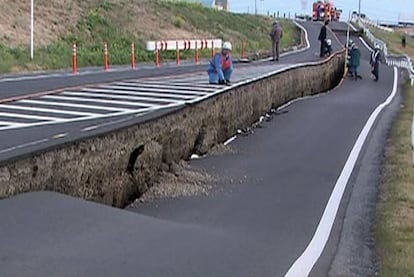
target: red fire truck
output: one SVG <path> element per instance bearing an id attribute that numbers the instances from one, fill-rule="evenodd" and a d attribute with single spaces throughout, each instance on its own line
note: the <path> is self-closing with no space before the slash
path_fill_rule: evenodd
<path id="1" fill-rule="evenodd" d="M 313 3 L 312 19 L 315 21 L 339 21 L 341 16 L 342 10 L 338 9 L 334 6 L 333 2 L 328 0 L 323 0 L 325 1 L 317 1 Z"/>

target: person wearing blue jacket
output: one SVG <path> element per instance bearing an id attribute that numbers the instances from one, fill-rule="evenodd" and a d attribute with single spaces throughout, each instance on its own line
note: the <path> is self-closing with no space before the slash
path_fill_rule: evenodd
<path id="1" fill-rule="evenodd" d="M 230 42 L 224 42 L 221 53 L 217 53 L 210 62 L 207 72 L 209 76 L 209 84 L 216 84 L 231 85 L 231 76 L 233 72 L 233 64 L 231 56 L 232 46 Z"/>

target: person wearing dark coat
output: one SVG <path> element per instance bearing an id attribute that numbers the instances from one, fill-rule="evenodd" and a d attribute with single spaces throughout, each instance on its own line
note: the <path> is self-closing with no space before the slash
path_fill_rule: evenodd
<path id="1" fill-rule="evenodd" d="M 370 62 L 371 66 L 371 72 L 373 75 L 376 82 L 379 80 L 379 66 L 381 59 L 380 49 L 379 45 L 375 45 L 375 48 L 373 52 L 372 50 Z"/>
<path id="2" fill-rule="evenodd" d="M 319 40 L 321 44 L 320 49 L 320 57 L 324 57 L 326 47 L 327 29 L 328 21 L 325 21 L 324 26 L 322 26 L 322 27 L 319 34 L 318 40 Z"/>
<path id="3" fill-rule="evenodd" d="M 360 63 L 361 53 L 358 47 L 355 43 L 353 43 L 349 52 L 349 68 L 351 76 L 352 76 L 355 80 L 363 78 L 358 74 Z"/>
<path id="4" fill-rule="evenodd" d="M 282 28 L 276 19 L 275 19 L 273 23 L 272 29 L 270 33 L 270 35 L 272 42 L 272 52 L 273 60 L 271 61 L 279 61 L 279 55 L 280 57 L 279 50 L 279 45 L 281 40 L 283 36 L 283 30 Z"/>

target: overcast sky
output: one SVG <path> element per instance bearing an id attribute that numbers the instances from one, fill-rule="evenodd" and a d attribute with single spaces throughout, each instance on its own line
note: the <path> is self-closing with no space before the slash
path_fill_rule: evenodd
<path id="1" fill-rule="evenodd" d="M 249 9 L 251 13 L 254 12 L 255 1 L 257 1 L 257 5 L 259 12 L 264 13 L 268 11 L 275 12 L 279 11 L 281 12 L 301 13 L 305 12 L 309 14 L 311 13 L 313 0 L 233 0 L 229 0 L 231 10 L 239 12 L 247 12 Z M 367 14 L 371 19 L 376 20 L 397 21 L 400 14 L 407 14 L 414 18 L 414 0 L 361 0 L 361 13 Z M 335 5 L 343 10 L 346 15 L 349 11 L 358 10 L 358 4 L 359 0 L 334 0 Z"/>

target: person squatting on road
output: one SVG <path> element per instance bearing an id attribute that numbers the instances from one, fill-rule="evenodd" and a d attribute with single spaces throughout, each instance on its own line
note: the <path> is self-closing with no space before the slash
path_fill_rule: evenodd
<path id="1" fill-rule="evenodd" d="M 231 76 L 233 72 L 233 64 L 231 56 L 232 46 L 230 42 L 224 42 L 221 53 L 216 53 L 209 65 L 207 72 L 209 76 L 209 84 L 216 84 L 231 85 Z"/>
<path id="2" fill-rule="evenodd" d="M 331 39 L 327 39 L 326 42 L 325 48 L 325 52 L 324 55 L 329 57 L 332 53 L 332 43 Z"/>
<path id="3" fill-rule="evenodd" d="M 355 80 L 360 79 L 362 79 L 362 76 L 358 74 L 360 63 L 361 53 L 357 45 L 353 42 L 350 47 L 349 52 L 349 58 L 348 56 L 349 64 L 349 70 L 351 77 L 355 79 Z"/>
<path id="4" fill-rule="evenodd" d="M 373 52 L 372 50 L 370 62 L 371 68 L 371 73 L 372 73 L 374 77 L 374 81 L 378 81 L 379 77 L 379 66 L 381 59 L 380 48 L 378 44 L 374 46 L 376 47 L 375 48 Z"/>
<path id="5" fill-rule="evenodd" d="M 282 39 L 283 35 L 283 30 L 282 28 L 276 19 L 275 19 L 273 23 L 272 29 L 270 33 L 270 35 L 272 42 L 272 48 L 273 60 L 271 61 L 279 61 L 279 52 L 280 54 L 279 48 L 280 40 Z"/>
<path id="6" fill-rule="evenodd" d="M 320 31 L 318 39 L 319 40 L 321 44 L 320 49 L 320 57 L 324 57 L 325 55 L 326 44 L 327 34 L 327 29 L 328 21 L 325 21 L 325 22 Z"/>

